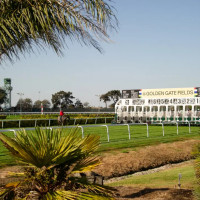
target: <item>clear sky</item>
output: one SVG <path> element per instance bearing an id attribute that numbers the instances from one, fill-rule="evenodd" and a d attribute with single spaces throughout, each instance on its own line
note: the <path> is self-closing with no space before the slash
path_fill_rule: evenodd
<path id="1" fill-rule="evenodd" d="M 71 91 L 76 98 L 80 99 L 83 103 L 87 101 L 92 105 L 98 106 L 99 101 L 97 95 L 105 93 L 110 90 L 117 89 L 131 89 L 191 87 L 200 86 L 200 0 L 113 0 L 119 22 L 119 28 L 117 33 L 113 32 L 110 35 L 113 42 L 108 44 L 103 42 L 99 42 L 104 50 L 104 54 L 100 54 L 95 48 L 82 46 L 74 41 L 73 43 L 69 41 L 68 46 L 64 51 L 64 57 L 59 57 L 50 50 L 40 51 L 35 54 L 28 54 L 22 57 L 13 64 L 7 63 L 0 66 L 0 86 L 3 86 L 3 78 L 11 78 L 13 87 L 12 96 L 12 106 L 15 106 L 19 98 L 17 92 L 24 92 L 23 98 L 30 98 L 34 101 L 40 99 L 47 99 L 51 100 L 51 95 L 61 90 L 67 91 Z"/>

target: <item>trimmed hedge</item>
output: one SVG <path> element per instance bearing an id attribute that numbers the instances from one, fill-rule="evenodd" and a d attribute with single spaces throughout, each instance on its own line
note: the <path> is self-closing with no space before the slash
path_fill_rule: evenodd
<path id="1" fill-rule="evenodd" d="M 0 115 L 0 119 L 6 119 L 8 117 L 5 115 Z"/>
<path id="2" fill-rule="evenodd" d="M 38 114 L 32 114 L 30 115 L 22 115 L 18 117 L 21 119 L 58 119 L 56 118 L 60 115 L 58 114 L 42 114 L 44 115 Z M 111 114 L 107 113 L 103 114 L 77 114 L 71 113 L 73 114 L 66 114 L 66 115 L 71 117 L 69 118 L 95 118 L 100 117 L 98 118 L 103 117 L 114 117 L 115 114 Z"/>
<path id="3" fill-rule="evenodd" d="M 35 126 L 35 122 L 34 118 L 33 120 L 29 119 L 31 120 L 21 120 L 20 123 L 18 122 L 20 121 L 3 121 L 3 128 L 19 128 L 19 125 L 20 124 L 20 128 L 29 127 L 33 127 Z M 68 123 L 63 125 L 74 125 L 80 124 L 78 125 L 91 124 L 98 124 L 105 123 L 105 118 L 90 118 L 86 119 L 86 118 L 79 119 L 75 119 L 71 118 Z M 49 126 L 49 120 L 46 120 L 38 119 L 36 123 L 37 126 Z M 57 120 L 56 119 L 54 120 L 50 120 L 50 126 L 57 126 L 59 125 Z M 112 118 L 106 118 L 106 123 L 111 123 L 112 119 L 113 121 L 113 116 Z M 0 121 L 0 127 L 2 127 L 2 123 Z M 87 124 L 86 122 L 87 119 Z M 75 120 L 75 124 L 74 123 Z"/>

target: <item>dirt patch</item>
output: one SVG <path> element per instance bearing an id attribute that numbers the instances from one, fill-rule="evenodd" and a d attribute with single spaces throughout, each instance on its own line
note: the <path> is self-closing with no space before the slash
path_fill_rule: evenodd
<path id="1" fill-rule="evenodd" d="M 161 144 L 154 146 L 149 146 L 141 148 L 136 151 L 132 151 L 127 153 L 119 153 L 116 155 L 105 155 L 101 158 L 102 164 L 96 167 L 94 171 L 99 174 L 105 177 L 105 179 L 122 176 L 149 169 L 151 169 L 165 165 L 171 163 L 176 163 L 181 162 L 192 159 L 193 157 L 191 153 L 193 148 L 200 140 L 186 140 L 188 141 L 175 142 L 173 143 Z"/>
<path id="2" fill-rule="evenodd" d="M 192 200 L 194 199 L 193 195 L 192 190 L 183 189 L 179 189 L 161 188 L 138 188 L 119 186 L 121 187 L 116 187 L 118 194 L 118 198 L 115 199 L 120 200 L 128 200 L 132 199 L 137 200 Z"/>
<path id="3" fill-rule="evenodd" d="M 1 168 L 0 171 L 0 186 L 2 186 L 6 185 L 6 184 L 11 182 L 15 182 L 21 179 L 22 178 L 16 177 L 9 177 L 9 174 L 13 172 L 14 173 L 19 173 L 24 171 L 23 168 L 24 167 L 18 166 L 11 166 L 13 167 L 9 167 Z"/>

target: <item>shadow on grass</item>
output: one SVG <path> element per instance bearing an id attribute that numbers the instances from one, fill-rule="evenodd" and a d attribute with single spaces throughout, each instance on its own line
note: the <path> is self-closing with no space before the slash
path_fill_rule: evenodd
<path id="1" fill-rule="evenodd" d="M 160 199 L 165 200 L 163 199 L 172 200 L 190 200 L 194 199 L 193 192 L 192 190 L 188 189 L 167 188 L 146 188 L 140 189 L 142 188 L 127 187 L 123 187 L 123 186 L 119 188 L 116 190 L 120 191 L 120 198 L 132 199 L 136 198 L 147 199 Z"/>
<path id="2" fill-rule="evenodd" d="M 147 194 L 159 191 L 166 191 L 170 189 L 166 188 L 152 188 L 154 189 L 150 188 L 145 188 L 137 192 L 127 195 L 123 196 L 126 198 L 140 197 Z"/>

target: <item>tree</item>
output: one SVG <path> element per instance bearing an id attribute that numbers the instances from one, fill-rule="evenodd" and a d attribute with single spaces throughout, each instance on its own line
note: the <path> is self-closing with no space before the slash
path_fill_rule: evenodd
<path id="1" fill-rule="evenodd" d="M 29 112 L 32 111 L 33 105 L 32 100 L 30 98 L 26 98 L 24 99 L 19 99 L 19 101 L 18 101 L 16 106 L 17 110 Z"/>
<path id="2" fill-rule="evenodd" d="M 100 101 L 103 101 L 105 104 L 107 109 L 107 102 L 111 100 L 110 99 L 108 95 L 108 93 L 104 94 L 103 93 L 100 97 Z"/>
<path id="3" fill-rule="evenodd" d="M 25 98 L 23 104 L 23 110 L 26 111 L 30 111 L 28 112 L 32 111 L 33 103 L 31 99 L 29 98 Z"/>
<path id="4" fill-rule="evenodd" d="M 121 96 L 121 94 L 120 90 L 112 90 L 107 93 L 107 94 L 110 98 L 111 99 L 113 100 L 114 104 L 118 101 Z"/>
<path id="5" fill-rule="evenodd" d="M 101 48 L 95 38 L 104 40 L 105 41 L 109 41 L 108 28 L 112 29 L 117 26 L 117 21 L 113 11 L 113 7 L 108 4 L 109 0 L 58 0 L 60 1 L 50 0 L 1 0 L 0 5 L 0 61 L 7 59 L 14 62 L 14 58 L 19 58 L 19 54 L 27 52 L 29 53 L 33 51 L 33 47 L 35 46 L 44 48 L 45 46 L 50 47 L 60 56 L 64 47 L 65 39 L 68 38 L 72 40 L 76 40 L 81 43 L 86 45 L 90 45 L 101 51 Z"/>
<path id="6" fill-rule="evenodd" d="M 50 100 L 44 99 L 43 101 L 39 100 L 36 100 L 34 103 L 33 108 L 37 109 L 41 109 L 41 102 L 42 104 L 44 109 L 49 109 L 51 105 L 52 104 L 48 101 Z"/>
<path id="7" fill-rule="evenodd" d="M 73 102 L 72 100 L 76 97 L 74 97 L 72 96 L 72 92 L 58 91 L 60 92 L 58 92 L 54 94 L 52 94 L 52 98 L 51 100 L 54 108 L 58 108 L 58 106 L 61 106 L 61 108 L 67 108 L 74 103 Z"/>
<path id="8" fill-rule="evenodd" d="M 119 99 L 121 97 L 121 93 L 120 90 L 110 90 L 112 91 L 108 91 L 107 93 L 101 95 L 100 97 L 100 101 L 103 100 L 106 105 L 107 108 L 107 102 L 112 100 L 113 102 L 109 107 L 113 108 L 114 107 L 116 103 Z"/>
<path id="9" fill-rule="evenodd" d="M 77 129 L 74 129 L 69 132 L 67 132 L 62 129 L 51 130 L 49 129 L 36 128 L 34 134 L 27 133 L 25 130 L 18 132 L 12 139 L 0 132 L 0 140 L 13 156 L 29 166 L 23 175 L 23 179 L 18 182 L 8 184 L 8 187 L 4 190 L 0 192 L 0 197 L 4 196 L 7 199 L 13 200 L 14 199 L 55 199 L 69 199 L 73 200 L 77 199 L 81 200 L 98 199 L 111 199 L 109 197 L 111 190 L 107 187 L 89 183 L 85 177 L 77 177 L 72 175 L 77 172 L 81 173 L 92 169 L 99 164 L 99 160 L 93 156 L 95 151 L 99 145 L 99 136 L 95 135 L 87 135 L 83 140 Z"/>
<path id="10" fill-rule="evenodd" d="M 49 109 L 51 105 L 50 101 L 46 99 L 45 98 L 42 102 L 44 110 L 45 109 Z"/>
<path id="11" fill-rule="evenodd" d="M 7 96 L 6 91 L 4 89 L 0 88 L 0 105 L 6 102 Z"/>
<path id="12" fill-rule="evenodd" d="M 75 105 L 74 103 L 75 108 L 83 108 L 83 106 L 82 102 L 78 99 L 76 99 Z"/>
<path id="13" fill-rule="evenodd" d="M 83 105 L 85 108 L 89 108 L 90 107 L 89 102 L 84 102 Z"/>
<path id="14" fill-rule="evenodd" d="M 33 108 L 36 109 L 41 109 L 41 102 L 43 101 L 37 100 L 36 100 L 33 105 Z"/>

